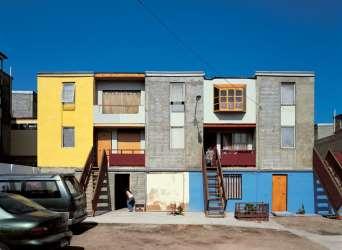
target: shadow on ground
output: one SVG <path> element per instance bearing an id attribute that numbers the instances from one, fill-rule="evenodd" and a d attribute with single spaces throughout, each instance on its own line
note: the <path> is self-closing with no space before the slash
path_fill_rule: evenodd
<path id="1" fill-rule="evenodd" d="M 78 225 L 75 225 L 70 228 L 74 236 L 75 235 L 80 235 L 97 226 L 99 224 L 95 222 L 83 222 Z"/>

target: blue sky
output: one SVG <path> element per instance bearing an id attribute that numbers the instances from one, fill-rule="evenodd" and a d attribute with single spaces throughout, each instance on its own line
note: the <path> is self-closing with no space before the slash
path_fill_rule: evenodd
<path id="1" fill-rule="evenodd" d="M 342 45 L 342 1 L 336 0 L 260 0 L 240 1 L 218 0 L 178 0 L 166 1 L 144 0 L 146 6 L 154 11 L 182 41 L 186 46 L 200 55 L 203 60 L 199 60 L 192 52 L 186 49 L 149 14 L 139 5 L 137 0 L 80 1 L 62 0 L 55 1 L 43 0 L 0 0 L 2 20 L 0 32 L 0 49 L 10 58 L 6 63 L 6 70 L 11 65 L 14 77 L 14 89 L 36 89 L 36 73 L 40 71 L 137 71 L 142 72 L 146 70 L 204 70 L 209 75 L 250 76 L 257 70 L 312 70 L 316 72 L 315 104 L 315 122 L 330 122 L 334 107 L 338 113 L 342 113 L 341 95 L 342 91 L 341 71 Z M 212 67 L 207 66 L 203 61 L 208 62 Z"/>

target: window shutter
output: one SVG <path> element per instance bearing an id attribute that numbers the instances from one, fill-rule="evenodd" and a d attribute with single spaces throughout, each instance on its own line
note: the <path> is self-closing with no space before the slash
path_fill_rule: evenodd
<path id="1" fill-rule="evenodd" d="M 74 147 L 74 128 L 70 127 L 64 127 L 63 130 L 63 147 Z"/>
<path id="2" fill-rule="evenodd" d="M 284 105 L 295 105 L 295 84 L 293 83 L 282 83 L 281 86 L 281 104 Z"/>
<path id="3" fill-rule="evenodd" d="M 180 103 L 184 102 L 184 83 L 171 83 L 170 86 L 170 101 L 174 103 Z"/>
<path id="4" fill-rule="evenodd" d="M 224 182 L 225 192 L 228 199 L 242 199 L 242 176 L 239 174 L 231 174 L 227 175 L 224 175 Z"/>
<path id="5" fill-rule="evenodd" d="M 281 141 L 282 147 L 289 147 L 293 148 L 295 146 L 294 139 L 294 127 L 282 127 L 281 130 Z"/>
<path id="6" fill-rule="evenodd" d="M 62 98 L 62 102 L 65 103 L 74 103 L 75 91 L 75 84 L 73 83 L 64 83 L 63 85 Z"/>

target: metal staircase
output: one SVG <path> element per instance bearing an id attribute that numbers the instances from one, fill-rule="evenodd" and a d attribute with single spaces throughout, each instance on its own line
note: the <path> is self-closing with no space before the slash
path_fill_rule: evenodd
<path id="1" fill-rule="evenodd" d="M 340 152 L 333 152 L 329 150 L 327 154 L 325 159 L 323 159 L 314 147 L 313 154 L 313 169 L 316 177 L 319 181 L 319 183 L 324 189 L 329 202 L 328 202 L 332 207 L 337 217 L 341 217 L 342 213 L 342 169 L 341 158 L 338 157 L 342 156 Z"/>
<path id="2" fill-rule="evenodd" d="M 204 151 L 203 152 L 202 174 L 203 174 L 204 207 L 205 213 L 207 217 L 225 217 L 225 211 L 227 203 L 224 186 L 222 168 L 218 155 L 216 147 L 213 152 L 213 156 L 209 164 L 206 162 Z"/>

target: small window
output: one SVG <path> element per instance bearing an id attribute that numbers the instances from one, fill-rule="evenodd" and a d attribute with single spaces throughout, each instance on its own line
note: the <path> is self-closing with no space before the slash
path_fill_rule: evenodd
<path id="1" fill-rule="evenodd" d="M 245 85 L 237 84 L 235 85 L 237 86 L 231 85 L 215 85 L 214 90 L 214 111 L 217 112 L 245 112 L 246 110 L 246 103 L 245 99 L 246 95 Z"/>
<path id="2" fill-rule="evenodd" d="M 27 181 L 25 182 L 24 191 L 24 196 L 28 198 L 40 198 L 38 199 L 45 198 L 59 198 L 62 196 L 61 195 L 56 182 L 54 181 Z"/>
<path id="3" fill-rule="evenodd" d="M 224 182 L 225 192 L 228 200 L 229 199 L 235 199 L 237 200 L 242 199 L 242 176 L 239 174 L 227 174 L 229 175 L 224 175 Z"/>
<path id="4" fill-rule="evenodd" d="M 295 146 L 295 128 L 293 127 L 281 127 L 281 147 L 284 148 L 294 148 Z"/>
<path id="5" fill-rule="evenodd" d="M 75 138 L 74 131 L 74 127 L 63 127 L 63 147 L 74 147 L 75 143 L 74 142 L 74 136 Z"/>
<path id="6" fill-rule="evenodd" d="M 293 83 L 289 83 L 285 82 L 287 83 L 281 83 L 281 105 L 295 105 L 295 84 Z"/>
<path id="7" fill-rule="evenodd" d="M 184 83 L 170 83 L 170 100 L 171 104 L 177 104 L 183 103 L 184 105 Z"/>
<path id="8" fill-rule="evenodd" d="M 66 104 L 73 104 L 75 101 L 75 83 L 71 82 L 73 83 L 63 83 L 62 98 L 62 102 Z"/>
<path id="9" fill-rule="evenodd" d="M 170 138 L 170 147 L 173 149 L 183 149 L 184 147 L 184 127 L 171 127 Z"/>

